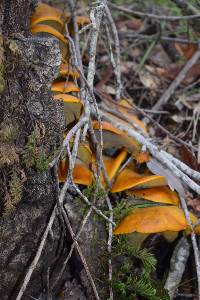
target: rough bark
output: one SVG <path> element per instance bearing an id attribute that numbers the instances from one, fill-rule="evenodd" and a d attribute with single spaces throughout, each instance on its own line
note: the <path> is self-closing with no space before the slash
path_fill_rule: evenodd
<path id="1" fill-rule="evenodd" d="M 34 0 L 5 0 L 0 3 L 0 27 L 3 38 L 4 56 L 4 72 L 5 88 L 0 97 L 1 105 L 0 122 L 1 138 L 0 153 L 0 189 L 1 205 L 0 210 L 1 214 L 0 223 L 0 291 L 1 299 L 15 299 L 18 290 L 31 260 L 35 254 L 39 242 L 56 199 L 55 194 L 55 181 L 50 171 L 43 169 L 58 147 L 62 139 L 64 124 L 64 118 L 61 103 L 53 101 L 50 92 L 50 84 L 57 74 L 61 59 L 58 43 L 54 38 L 39 38 L 31 37 L 29 20 L 34 8 Z M 32 296 L 38 297 L 45 289 L 47 282 L 47 272 L 49 267 L 51 279 L 56 272 L 68 247 L 62 243 L 63 234 L 57 218 L 53 228 L 53 237 L 49 237 L 39 264 L 34 272 L 23 299 L 28 299 Z M 34 150 L 29 151 L 28 144 L 31 136 L 36 139 Z M 27 160 L 34 155 L 34 161 Z"/>

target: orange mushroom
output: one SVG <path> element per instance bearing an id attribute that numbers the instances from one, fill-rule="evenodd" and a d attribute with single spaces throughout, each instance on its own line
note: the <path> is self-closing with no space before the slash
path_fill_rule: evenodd
<path id="1" fill-rule="evenodd" d="M 79 78 L 80 76 L 78 72 L 71 69 L 73 68 L 68 64 L 64 63 L 62 65 L 61 63 L 60 70 L 60 75 L 63 76 L 69 75 L 70 76 L 74 78 Z"/>
<path id="2" fill-rule="evenodd" d="M 57 95 L 53 95 L 54 100 L 59 101 L 63 101 L 64 103 L 64 110 L 66 126 L 67 126 L 70 124 L 72 124 L 78 120 L 79 120 L 80 117 L 82 112 L 83 105 L 80 99 L 71 95 L 67 94 L 55 94 Z"/>
<path id="3" fill-rule="evenodd" d="M 141 148 L 140 144 L 134 139 L 129 137 L 128 136 L 127 134 L 119 130 L 107 122 L 102 122 L 103 137 L 103 141 L 104 145 L 103 144 L 104 149 L 112 147 L 121 148 L 123 147 L 129 151 L 134 156 L 136 156 L 139 152 Z M 95 131 L 95 134 L 98 140 L 100 140 L 100 134 L 99 129 L 100 127 L 98 122 L 94 121 L 92 124 Z"/>
<path id="4" fill-rule="evenodd" d="M 31 26 L 32 26 L 45 21 L 54 21 L 58 23 L 62 26 L 64 25 L 62 18 L 62 11 L 58 10 L 60 9 L 55 8 L 43 3 L 39 3 L 31 19 Z"/>
<path id="5" fill-rule="evenodd" d="M 111 193 L 119 192 L 127 190 L 134 188 L 141 189 L 145 188 L 158 187 L 167 185 L 167 183 L 165 177 L 158 175 L 150 175 L 146 176 L 139 174 L 128 168 L 125 168 L 118 176 L 111 189 Z"/>
<path id="6" fill-rule="evenodd" d="M 114 231 L 114 234 L 123 234 L 135 232 L 144 233 L 156 233 L 170 231 L 174 231 L 176 232 L 187 229 L 187 223 L 184 214 L 182 210 L 176 206 L 153 206 L 155 207 L 137 208 L 135 209 L 118 224 Z"/>
<path id="7" fill-rule="evenodd" d="M 66 38 L 57 30 L 50 26 L 45 24 L 36 24 L 31 27 L 31 31 L 33 34 L 42 33 L 46 33 L 50 34 L 54 36 L 64 43 L 65 44 L 69 43 L 68 42 Z"/>
<path id="8" fill-rule="evenodd" d="M 52 83 L 51 91 L 54 92 L 66 93 L 73 92 L 78 92 L 80 91 L 79 86 L 78 88 L 74 82 L 67 81 L 69 82 L 63 81 L 59 82 L 56 82 Z"/>
<path id="9" fill-rule="evenodd" d="M 128 190 L 125 192 L 129 195 L 132 195 L 138 197 L 155 202 L 172 204 L 177 205 L 180 203 L 179 198 L 176 192 L 175 191 L 171 191 L 169 187 L 165 186 L 160 186 L 162 187 L 157 187 L 141 189 L 137 190 Z"/>
<path id="10" fill-rule="evenodd" d="M 83 164 L 79 163 L 77 163 L 74 168 L 73 171 L 73 175 L 72 173 L 74 183 L 78 184 L 87 185 L 85 186 L 92 184 L 93 178 L 92 172 Z M 61 183 L 65 182 L 67 176 L 68 166 L 68 162 L 65 160 L 61 160 L 59 164 L 58 171 L 59 182 Z"/>

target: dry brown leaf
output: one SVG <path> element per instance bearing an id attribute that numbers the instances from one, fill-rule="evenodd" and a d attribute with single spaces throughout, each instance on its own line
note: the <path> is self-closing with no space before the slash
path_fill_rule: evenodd
<path id="1" fill-rule="evenodd" d="M 11 165 L 19 162 L 19 157 L 16 152 L 14 145 L 9 144 L 5 144 L 1 143 L 0 148 L 0 166 L 7 165 Z"/>
<path id="2" fill-rule="evenodd" d="M 179 152 L 184 163 L 186 163 L 188 166 L 197 171 L 200 171 L 200 163 L 199 165 L 197 159 L 192 153 L 186 146 L 182 145 L 179 149 Z"/>
<path id="3" fill-rule="evenodd" d="M 140 70 L 139 76 L 142 83 L 145 87 L 152 90 L 157 91 L 160 89 L 161 84 L 160 80 L 158 76 L 154 75 L 150 72 L 146 70 L 142 70 L 141 72 Z"/>
<path id="4" fill-rule="evenodd" d="M 197 50 L 198 49 L 198 45 L 196 44 L 186 44 L 175 42 L 174 45 L 176 49 L 179 53 L 180 55 L 185 57 L 185 58 L 189 60 L 194 54 Z"/>

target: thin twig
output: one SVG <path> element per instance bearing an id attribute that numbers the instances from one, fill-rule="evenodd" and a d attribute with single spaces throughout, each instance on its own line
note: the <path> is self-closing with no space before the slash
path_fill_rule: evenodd
<path id="1" fill-rule="evenodd" d="M 67 215 L 63 208 L 63 213 L 64 219 L 70 232 L 71 236 L 74 240 L 73 244 L 71 245 L 75 244 L 74 245 L 72 250 L 72 245 L 70 252 L 73 251 L 74 247 L 75 246 L 78 252 L 80 258 L 82 262 L 87 275 L 93 290 L 95 298 L 98 300 L 100 300 L 97 289 L 95 284 L 88 266 L 85 258 L 79 245 L 77 241 L 77 237 L 75 240 L 75 235 L 72 228 Z M 70 255 L 69 259 L 71 257 Z"/>
<path id="2" fill-rule="evenodd" d="M 149 35 L 141 34 L 143 33 L 134 32 L 131 30 L 125 30 L 127 31 L 122 30 L 118 32 L 121 39 L 123 38 L 140 39 L 140 40 L 142 39 L 150 41 L 150 40 L 154 40 L 157 38 L 157 34 Z M 198 45 L 198 41 L 193 41 L 188 39 L 172 37 L 164 36 L 161 35 L 160 38 L 161 41 L 165 41 L 174 43 L 176 42 L 182 44 Z"/>
<path id="3" fill-rule="evenodd" d="M 112 264 L 111 256 L 112 250 L 112 246 L 113 228 L 112 224 L 113 220 L 113 214 L 112 205 L 110 200 L 107 194 L 106 195 L 106 201 L 108 206 L 109 212 L 109 217 L 110 221 L 109 225 L 108 236 L 107 247 L 109 256 L 110 256 L 108 261 L 109 271 L 108 275 L 109 279 L 109 284 L 110 300 L 113 300 L 112 280 L 112 273 L 113 275 Z"/>
<path id="4" fill-rule="evenodd" d="M 78 194 L 84 201 L 89 207 L 90 205 L 92 209 L 100 216 L 109 223 L 110 223 L 114 226 L 116 226 L 115 222 L 111 221 L 110 220 L 106 215 L 102 213 L 102 211 L 94 206 L 88 199 L 80 190 L 76 185 L 73 185 L 74 188 Z"/>
<path id="5" fill-rule="evenodd" d="M 115 72 L 117 86 L 116 87 L 116 98 L 118 101 L 121 97 L 122 87 L 121 76 L 121 72 L 120 53 L 120 45 L 119 41 L 118 32 L 116 26 L 109 8 L 106 3 L 105 7 L 105 11 L 113 33 L 114 39 L 115 48 L 116 62 L 115 60 L 113 65 L 114 69 L 114 74 Z"/>
<path id="6" fill-rule="evenodd" d="M 163 152 L 165 156 L 169 158 L 169 160 L 173 162 L 176 166 L 186 174 L 192 178 L 197 181 L 200 181 L 200 172 L 196 171 L 192 169 L 187 165 L 182 162 L 170 154 L 162 150 L 161 151 L 161 155 Z"/>
<path id="7" fill-rule="evenodd" d="M 161 20 L 166 21 L 171 21 L 188 20 L 200 18 L 200 14 L 198 14 L 194 15 L 194 14 L 186 16 L 173 16 L 157 15 L 149 13 L 140 12 L 135 10 L 133 10 L 120 6 L 118 6 L 109 2 L 108 5 L 113 8 L 122 12 L 130 14 L 135 16 L 142 17 L 147 17 L 151 19 Z"/>

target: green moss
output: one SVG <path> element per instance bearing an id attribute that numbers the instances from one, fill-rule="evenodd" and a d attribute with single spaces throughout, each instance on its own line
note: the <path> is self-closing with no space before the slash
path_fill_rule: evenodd
<path id="1" fill-rule="evenodd" d="M 94 197 L 94 193 L 96 193 L 96 198 L 99 199 L 105 196 L 105 194 L 104 190 L 100 187 L 99 186 L 97 192 L 96 190 L 96 186 L 95 184 L 91 184 L 93 185 L 89 185 L 86 189 L 84 189 L 83 193 L 88 199 L 92 199 Z"/>
<path id="2" fill-rule="evenodd" d="M 23 182 L 18 173 L 17 170 L 13 170 L 10 181 L 9 182 L 9 194 L 8 192 L 5 198 L 5 206 L 3 216 L 8 215 L 12 212 L 13 212 L 17 204 L 21 201 L 23 189 Z"/>
<path id="3" fill-rule="evenodd" d="M 39 173 L 45 172 L 48 168 L 48 166 L 53 156 L 48 156 L 43 150 L 40 145 L 41 141 L 41 136 L 40 131 L 38 127 L 35 127 L 35 128 L 29 136 L 28 139 L 27 143 L 24 148 L 22 159 L 23 162 L 27 168 L 33 168 Z"/>
<path id="4" fill-rule="evenodd" d="M 0 92 L 1 94 L 4 90 L 5 86 L 4 73 L 4 69 L 3 64 L 0 64 Z"/>
<path id="5" fill-rule="evenodd" d="M 3 65 L 4 59 L 4 54 L 3 41 L 3 37 L 0 33 L 0 93 L 2 93 L 3 92 L 5 87 L 4 72 L 4 63 Z"/>
<path id="6" fill-rule="evenodd" d="M 0 142 L 4 143 L 8 143 L 12 142 L 17 138 L 18 130 L 17 128 L 11 125 L 5 125 L 1 131 L 0 129 Z"/>
<path id="7" fill-rule="evenodd" d="M 10 189 L 10 193 L 11 201 L 14 206 L 18 204 L 20 202 L 22 195 L 23 185 L 22 181 L 16 171 L 15 170 L 12 174 L 11 179 L 9 185 Z"/>

